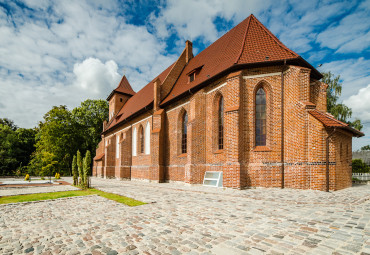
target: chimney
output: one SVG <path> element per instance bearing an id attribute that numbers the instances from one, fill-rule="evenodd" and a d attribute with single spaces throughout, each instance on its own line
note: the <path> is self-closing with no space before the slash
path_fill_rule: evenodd
<path id="1" fill-rule="evenodd" d="M 161 97 L 161 82 L 159 78 L 157 76 L 157 79 L 153 82 L 154 84 L 154 102 L 153 109 L 154 107 L 154 112 L 158 111 L 160 108 L 159 103 L 160 105 Z"/>
<path id="2" fill-rule="evenodd" d="M 105 119 L 103 122 L 103 131 L 105 131 L 107 123 L 107 121 Z"/>
<path id="3" fill-rule="evenodd" d="M 186 63 L 187 63 L 193 58 L 192 47 L 192 42 L 188 40 L 186 42 L 186 48 L 185 46 L 186 54 Z"/>

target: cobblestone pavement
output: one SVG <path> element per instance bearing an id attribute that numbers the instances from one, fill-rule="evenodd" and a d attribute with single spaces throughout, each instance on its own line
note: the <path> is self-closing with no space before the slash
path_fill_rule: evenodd
<path id="1" fill-rule="evenodd" d="M 34 254 L 214 254 L 370 254 L 370 185 L 358 186 L 331 193 L 303 190 L 258 188 L 239 191 L 185 186 L 181 184 L 158 184 L 129 181 L 107 180 L 94 178 L 92 182 L 94 186 L 102 190 L 128 196 L 149 203 L 138 207 L 131 207 L 97 196 L 67 198 L 44 202 L 0 205 L 0 254 Z"/>

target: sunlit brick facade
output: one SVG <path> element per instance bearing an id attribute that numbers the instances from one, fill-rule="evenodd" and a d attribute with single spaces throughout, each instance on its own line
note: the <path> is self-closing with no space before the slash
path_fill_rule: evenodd
<path id="1" fill-rule="evenodd" d="M 206 171 L 218 171 L 223 173 L 223 187 L 240 189 L 250 187 L 279 187 L 322 190 L 337 190 L 351 186 L 351 172 L 352 136 L 362 136 L 362 133 L 335 119 L 326 112 L 326 84 L 319 81 L 321 74 L 295 53 L 289 50 L 275 37 L 252 15 L 194 58 L 191 43 L 187 41 L 185 49 L 177 61 L 136 94 L 132 90 L 125 77 L 109 97 L 110 105 L 110 121 L 104 125 L 104 129 L 94 162 L 93 175 L 106 178 L 133 179 L 161 182 L 180 182 L 192 184 L 201 184 Z M 261 88 L 263 102 L 256 105 L 256 93 Z M 118 109 L 117 102 L 124 103 Z"/>

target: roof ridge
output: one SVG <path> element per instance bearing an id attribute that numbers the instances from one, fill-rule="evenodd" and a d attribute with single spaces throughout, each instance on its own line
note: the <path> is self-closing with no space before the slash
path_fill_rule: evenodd
<path id="1" fill-rule="evenodd" d="M 268 29 L 253 15 L 251 15 L 259 26 L 270 36 L 271 36 L 276 43 L 283 49 L 288 52 L 294 55 L 296 55 L 296 57 L 299 57 L 300 55 L 290 49 L 286 46 Z"/>
<path id="2" fill-rule="evenodd" d="M 249 26 L 251 21 L 251 17 L 255 17 L 254 16 L 252 13 L 247 19 L 248 19 L 248 23 L 245 31 L 243 42 L 241 46 L 240 53 L 235 62 L 233 63 L 235 64 L 237 63 L 242 55 L 246 40 L 247 34 L 249 30 Z"/>

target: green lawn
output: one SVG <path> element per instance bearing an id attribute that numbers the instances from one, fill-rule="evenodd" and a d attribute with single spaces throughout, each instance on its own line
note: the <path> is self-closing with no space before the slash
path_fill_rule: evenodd
<path id="1" fill-rule="evenodd" d="M 110 193 L 105 192 L 95 189 L 89 189 L 85 190 L 67 191 L 60 192 L 42 193 L 22 195 L 0 197 L 0 204 L 24 202 L 55 199 L 59 198 L 79 196 L 93 195 L 95 194 L 114 201 L 125 204 L 129 206 L 136 206 L 146 204 L 146 203 L 139 201 L 126 197 Z"/>

